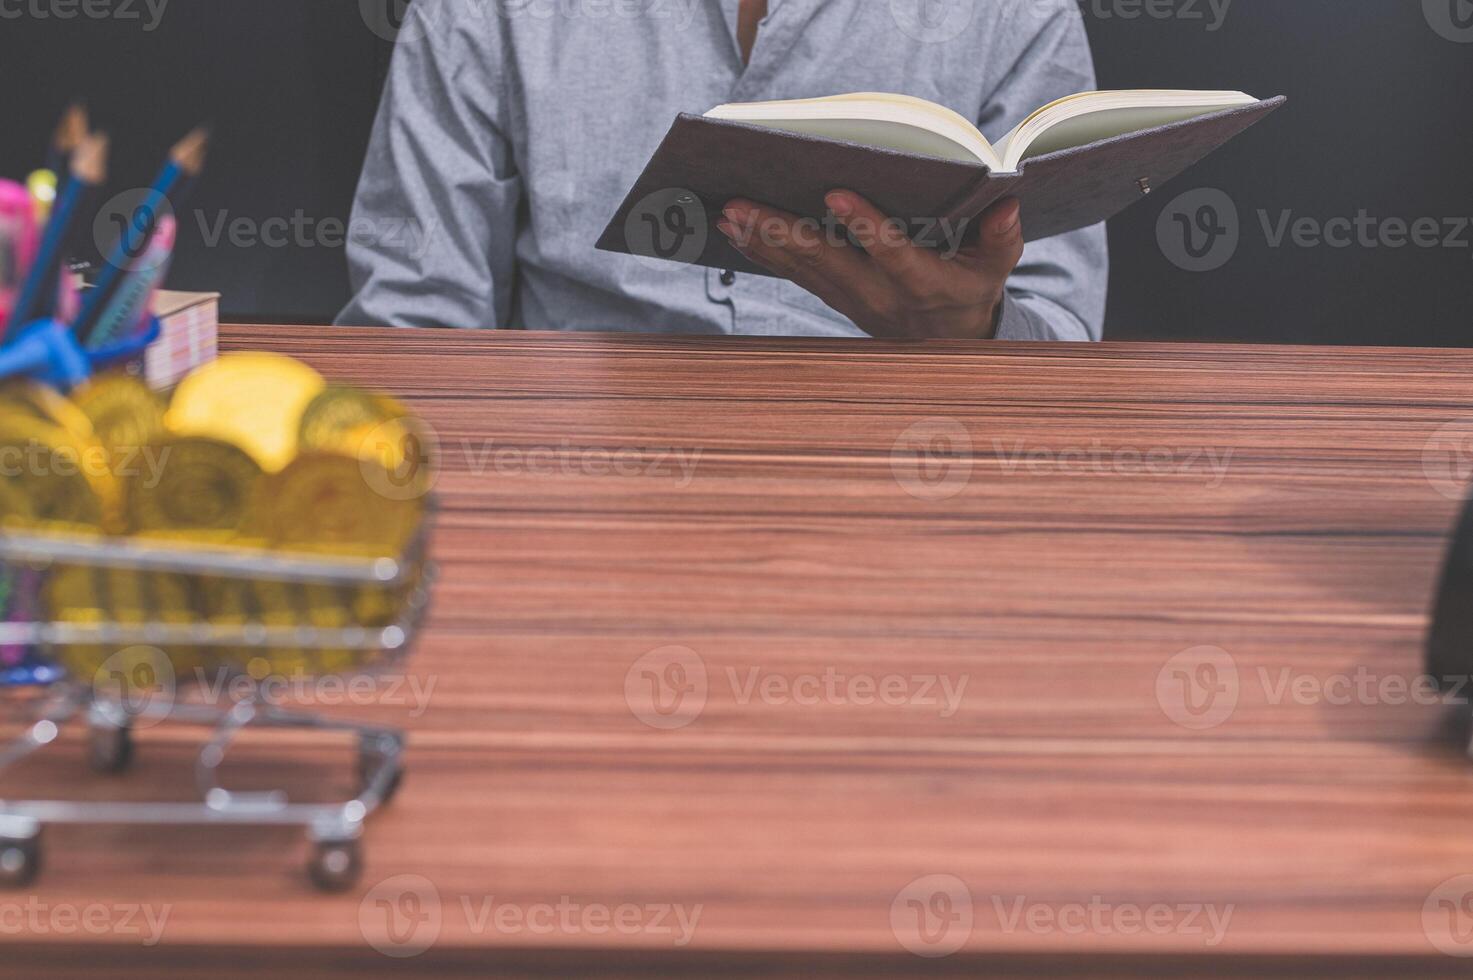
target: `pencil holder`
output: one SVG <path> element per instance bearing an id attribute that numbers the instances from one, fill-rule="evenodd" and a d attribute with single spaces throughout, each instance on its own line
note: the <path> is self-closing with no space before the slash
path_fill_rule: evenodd
<path id="1" fill-rule="evenodd" d="M 55 320 L 36 321 L 23 328 L 11 342 L 0 348 L 0 380 L 18 377 L 29 377 L 66 392 L 83 382 L 98 370 L 141 355 L 160 335 L 161 326 L 157 318 L 150 318 L 147 329 L 135 337 L 97 349 L 84 348 L 67 325 Z"/>

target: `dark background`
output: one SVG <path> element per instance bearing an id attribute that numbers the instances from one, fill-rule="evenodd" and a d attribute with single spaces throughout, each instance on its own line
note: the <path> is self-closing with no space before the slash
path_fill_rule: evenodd
<path id="1" fill-rule="evenodd" d="M 1453 248 L 1271 247 L 1261 227 L 1259 211 L 1323 220 L 1366 212 L 1379 218 L 1457 220 L 1473 217 L 1473 45 L 1446 39 L 1432 29 L 1422 0 L 1232 0 L 1218 30 L 1207 0 L 1082 0 L 1103 87 L 1227 88 L 1291 98 L 1288 107 L 1111 224 L 1113 263 L 1108 338 L 1464 346 L 1473 341 L 1473 228 Z M 170 283 L 176 288 L 221 290 L 226 318 L 328 322 L 347 297 L 346 269 L 340 247 L 206 247 L 195 212 L 207 217 L 346 219 L 391 45 L 366 27 L 358 0 L 170 0 L 154 31 L 143 0 L 128 0 L 141 19 L 0 17 L 0 81 L 5 85 L 0 173 L 16 178 L 39 164 L 53 121 L 71 96 L 85 96 L 99 124 L 116 137 L 111 193 L 148 183 L 164 148 L 199 120 L 212 120 L 216 134 L 211 165 L 181 223 L 184 240 Z M 1240 209 L 1242 238 L 1235 256 L 1221 268 L 1196 274 L 1173 266 L 1157 243 L 1157 219 L 1178 195 L 1201 186 L 1225 189 Z M 1427 0 L 1449 8 L 1473 20 L 1470 0 Z M 24 0 L 55 11 L 55 0 Z M 1171 16 L 1126 15 L 1150 8 Z"/>

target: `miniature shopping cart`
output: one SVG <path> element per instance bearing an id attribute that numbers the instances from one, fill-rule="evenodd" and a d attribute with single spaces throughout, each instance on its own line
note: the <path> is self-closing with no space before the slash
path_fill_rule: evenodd
<path id="1" fill-rule="evenodd" d="M 0 884 L 20 885 L 33 879 L 41 864 L 41 832 L 47 824 L 201 825 L 284 825 L 304 827 L 310 843 L 309 876 L 324 891 L 349 888 L 362 872 L 361 829 L 368 816 L 394 796 L 404 773 L 404 734 L 391 728 L 345 723 L 283 708 L 258 685 L 221 684 L 209 695 L 175 664 L 195 665 L 242 680 L 287 663 L 321 674 L 373 674 L 402 663 L 427 610 L 432 572 L 425 553 L 429 519 L 402 556 L 363 559 L 291 554 L 259 549 L 50 534 L 0 533 L 0 610 L 8 609 L 9 622 L 0 622 L 0 682 L 27 713 L 22 734 L 0 748 L 0 772 L 56 740 L 61 725 L 80 716 L 88 727 L 88 760 L 98 772 L 122 772 L 132 759 L 134 728 L 166 721 L 212 728 L 194 766 L 201 800 L 194 802 L 80 802 L 0 799 Z M 217 773 L 237 735 L 249 727 L 310 729 L 354 735 L 357 746 L 356 796 L 339 804 L 291 802 L 283 791 L 235 792 L 221 786 Z M 342 609 L 373 609 L 370 617 L 321 616 L 308 607 L 300 614 L 248 600 L 234 617 L 220 617 L 206 602 L 180 612 L 179 592 L 197 598 L 209 589 L 243 595 L 342 597 Z M 84 577 L 78 593 L 99 595 L 99 615 L 57 617 L 52 596 L 59 576 Z M 172 602 L 150 605 L 161 590 L 139 589 L 130 601 L 109 609 L 109 583 L 170 582 Z M 89 678 L 64 665 L 98 659 L 109 650 L 130 651 L 122 669 L 151 676 L 120 676 L 110 667 Z M 173 670 L 173 683 L 162 685 L 155 666 Z M 157 652 L 163 659 L 154 664 L 138 650 Z M 249 692 L 221 698 L 220 691 Z"/>

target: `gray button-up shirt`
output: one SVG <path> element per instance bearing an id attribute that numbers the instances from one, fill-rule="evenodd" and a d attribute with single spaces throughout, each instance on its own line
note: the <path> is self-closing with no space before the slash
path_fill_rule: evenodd
<path id="1" fill-rule="evenodd" d="M 404 20 L 355 205 L 348 255 L 355 295 L 338 320 L 344 324 L 862 337 L 857 327 L 805 290 L 785 281 L 741 274 L 728 284 L 719 271 L 596 251 L 594 243 L 679 112 L 702 113 L 720 103 L 813 97 L 853 91 L 896 92 L 930 99 L 972 118 L 990 139 L 998 139 L 1036 107 L 1094 86 L 1094 70 L 1080 12 L 1071 0 L 774 0 L 745 67 L 735 35 L 739 0 L 416 0 Z M 1000 336 L 1009 339 L 1100 339 L 1107 281 L 1107 249 L 1102 226 L 1030 244 L 1009 283 Z"/>

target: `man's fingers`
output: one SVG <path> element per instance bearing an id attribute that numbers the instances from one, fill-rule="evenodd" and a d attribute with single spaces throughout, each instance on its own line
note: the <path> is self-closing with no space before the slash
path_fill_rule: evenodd
<path id="1" fill-rule="evenodd" d="M 829 296 L 847 296 L 855 300 L 864 300 L 873 286 L 863 257 L 849 246 L 827 242 L 823 229 L 814 222 L 802 220 L 788 213 L 742 201 L 732 201 L 727 207 L 717 228 L 744 254 L 764 267 L 829 300 Z"/>
<path id="2" fill-rule="evenodd" d="M 909 238 L 902 223 L 883 213 L 866 199 L 851 191 L 839 190 L 827 194 L 826 201 L 829 208 L 876 264 L 899 282 L 913 283 L 935 272 L 934 265 L 940 258 L 931 250 L 917 245 Z"/>
<path id="3" fill-rule="evenodd" d="M 980 216 L 980 228 L 978 240 L 965 251 L 964 255 L 972 267 L 999 281 L 1005 281 L 1012 273 L 1023 255 L 1024 245 L 1020 202 L 1015 198 L 1006 198 L 995 203 Z"/>

